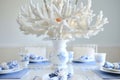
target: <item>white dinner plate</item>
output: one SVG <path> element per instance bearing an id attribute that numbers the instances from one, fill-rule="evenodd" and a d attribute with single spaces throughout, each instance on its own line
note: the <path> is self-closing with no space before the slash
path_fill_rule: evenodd
<path id="1" fill-rule="evenodd" d="M 5 70 L 1 70 L 0 73 L 1 74 L 5 74 L 17 72 L 23 70 L 23 68 L 19 67 L 17 68 Z"/>
<path id="2" fill-rule="evenodd" d="M 31 59 L 30 58 L 29 62 L 41 62 L 48 61 L 48 59 L 37 60 Z"/>
<path id="3" fill-rule="evenodd" d="M 107 68 L 103 67 L 100 69 L 100 70 L 104 72 L 111 73 L 120 74 L 120 70 Z"/>
<path id="4" fill-rule="evenodd" d="M 73 62 L 80 63 L 91 62 L 95 61 L 93 60 L 73 60 Z"/>

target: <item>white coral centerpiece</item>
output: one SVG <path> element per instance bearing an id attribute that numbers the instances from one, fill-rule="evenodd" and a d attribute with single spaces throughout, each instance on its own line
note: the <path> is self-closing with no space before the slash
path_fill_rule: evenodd
<path id="1" fill-rule="evenodd" d="M 96 16 L 95 15 L 91 9 L 91 0 L 88 0 L 88 1 L 87 5 L 85 5 L 79 0 L 38 0 L 41 2 L 41 6 L 39 3 L 36 3 L 36 4 L 31 0 L 29 5 L 26 7 L 21 7 L 21 10 L 17 19 L 18 24 L 19 23 L 21 31 L 24 31 L 25 34 L 34 34 L 38 36 L 44 36 L 44 38 L 60 40 L 59 39 L 65 40 L 66 39 L 73 39 L 77 37 L 79 38 L 83 37 L 84 38 L 88 38 L 95 35 L 99 32 L 103 30 L 103 25 L 107 23 L 108 23 L 108 19 L 103 17 L 103 13 L 101 10 L 100 13 L 95 17 Z M 93 18 L 94 17 L 96 18 L 94 21 Z"/>

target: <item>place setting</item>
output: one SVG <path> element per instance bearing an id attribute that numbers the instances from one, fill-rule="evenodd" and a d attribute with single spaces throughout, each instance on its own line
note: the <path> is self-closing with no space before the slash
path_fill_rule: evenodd
<path id="1" fill-rule="evenodd" d="M 75 64 L 79 64 L 84 65 L 82 64 L 87 65 L 95 65 L 96 64 L 95 60 L 93 56 L 86 55 L 82 55 L 84 56 L 80 56 L 78 59 L 74 59 L 72 62 Z"/>
<path id="2" fill-rule="evenodd" d="M 29 58 L 29 62 L 32 63 L 36 63 L 40 62 L 44 63 L 45 62 L 49 62 L 47 61 L 49 60 L 44 57 L 38 55 L 32 54 L 30 54 Z"/>
<path id="3" fill-rule="evenodd" d="M 120 63 L 118 62 L 113 62 L 115 63 L 107 61 L 106 60 L 106 53 L 100 53 L 95 55 L 96 64 L 97 68 L 92 71 L 94 72 L 99 76 L 104 79 L 120 79 Z"/>
<path id="4" fill-rule="evenodd" d="M 80 56 L 80 58 L 72 61 L 76 63 L 82 63 L 91 62 L 95 61 L 93 60 L 95 59 L 89 56 L 85 55 L 84 56 Z"/>
<path id="5" fill-rule="evenodd" d="M 93 49 L 93 46 L 90 46 L 89 48 L 88 44 L 86 47 L 77 47 L 74 49 L 75 53 L 74 58 L 72 62 L 75 63 L 77 63 L 83 65 L 83 64 L 88 65 L 95 65 L 95 57 L 94 56 L 96 52 L 94 47 Z M 81 52 L 76 52 L 79 51 Z M 78 55 L 79 54 L 81 55 Z"/>
<path id="6" fill-rule="evenodd" d="M 19 54 L 22 61 L 22 62 L 26 62 L 26 65 L 35 64 L 42 64 L 49 63 L 49 61 L 46 57 L 46 56 L 41 55 L 42 53 L 41 51 L 41 54 L 38 54 L 38 52 L 34 52 L 30 51 L 30 53 L 27 48 L 21 48 Z M 30 49 L 32 49 L 31 47 Z M 35 49 L 36 51 L 36 48 Z"/>
<path id="7" fill-rule="evenodd" d="M 19 61 L 15 60 L 11 60 L 13 61 L 4 62 L 0 63 L 0 79 L 19 79 L 23 77 L 23 76 L 29 72 L 29 69 L 25 68 L 21 65 L 20 66 Z"/>
<path id="8" fill-rule="evenodd" d="M 94 70 L 93 70 L 97 75 L 104 79 L 120 79 L 120 65 L 119 68 L 115 68 L 115 67 L 114 63 L 110 63 L 111 62 L 105 62 L 104 67 L 103 65 L 100 69 Z M 118 65 L 120 63 L 115 63 L 116 64 Z M 112 66 L 111 67 L 111 65 L 112 65 Z"/>
<path id="9" fill-rule="evenodd" d="M 104 66 L 100 69 L 101 71 L 109 73 L 120 74 L 120 63 L 115 63 L 105 62 Z"/>

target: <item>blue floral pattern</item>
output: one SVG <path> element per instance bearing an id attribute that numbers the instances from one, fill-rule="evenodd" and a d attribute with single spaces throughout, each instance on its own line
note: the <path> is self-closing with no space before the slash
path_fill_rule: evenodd
<path id="1" fill-rule="evenodd" d="M 33 60 L 42 60 L 45 59 L 41 56 L 38 56 L 34 54 L 31 54 L 29 58 Z"/>
<path id="2" fill-rule="evenodd" d="M 49 74 L 49 78 L 51 78 L 48 80 L 64 80 L 64 77 L 63 76 L 66 76 L 68 80 L 69 79 L 72 77 L 72 74 L 70 73 L 67 74 L 62 76 L 62 75 L 59 75 L 60 72 L 64 70 L 62 69 L 56 69 L 53 73 Z"/>
<path id="3" fill-rule="evenodd" d="M 64 52 L 61 52 L 57 55 L 60 61 L 65 61 L 66 57 Z"/>
<path id="4" fill-rule="evenodd" d="M 103 67 L 113 69 L 119 69 L 120 71 L 120 63 L 117 63 L 105 62 L 105 65 L 104 63 Z M 116 65 L 117 65 L 117 66 L 116 67 Z"/>
<path id="5" fill-rule="evenodd" d="M 8 65 L 10 69 L 12 69 L 16 67 L 18 67 L 18 62 L 16 61 L 11 61 L 6 64 Z"/>
<path id="6" fill-rule="evenodd" d="M 27 61 L 29 61 L 29 55 L 21 55 L 22 59 L 22 62 Z"/>
<path id="7" fill-rule="evenodd" d="M 0 64 L 0 71 L 3 70 L 12 69 L 20 67 L 19 66 L 18 62 L 15 60 L 14 61 L 4 62 Z"/>

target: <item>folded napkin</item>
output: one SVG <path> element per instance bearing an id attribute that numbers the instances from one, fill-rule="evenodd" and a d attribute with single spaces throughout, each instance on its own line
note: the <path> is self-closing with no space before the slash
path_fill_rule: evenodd
<path id="1" fill-rule="evenodd" d="M 16 60 L 12 60 L 14 61 L 4 62 L 0 63 L 0 72 L 2 70 L 6 70 L 15 68 L 19 67 L 19 65 L 17 61 Z"/>
<path id="2" fill-rule="evenodd" d="M 120 63 L 116 63 L 104 62 L 106 63 L 102 66 L 106 68 L 116 69 L 120 69 Z"/>
<path id="3" fill-rule="evenodd" d="M 32 55 L 31 53 L 29 58 L 33 60 L 43 60 L 44 58 L 44 57 L 33 54 Z"/>
<path id="4" fill-rule="evenodd" d="M 86 62 L 93 61 L 94 61 L 94 58 L 90 56 L 86 55 L 82 56 L 78 59 L 78 60 Z"/>

